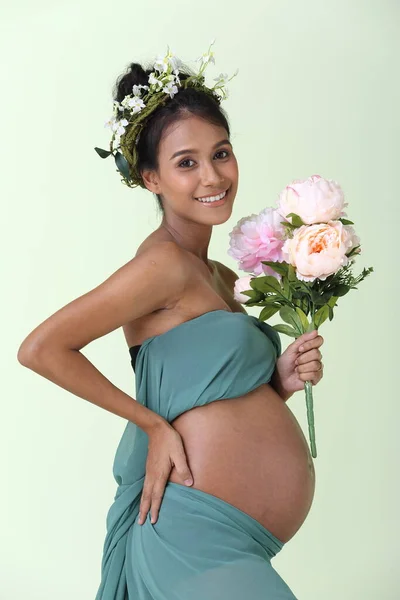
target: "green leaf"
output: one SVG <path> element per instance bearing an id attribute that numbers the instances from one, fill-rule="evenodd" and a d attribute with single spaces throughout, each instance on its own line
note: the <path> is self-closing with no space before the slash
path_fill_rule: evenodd
<path id="1" fill-rule="evenodd" d="M 112 153 L 111 151 L 107 151 L 103 149 L 96 147 L 95 146 L 94 150 L 98 153 L 101 158 L 106 158 Z"/>
<path id="2" fill-rule="evenodd" d="M 343 225 L 352 225 L 355 223 L 351 221 L 344 218 L 339 218 L 338 221 L 341 221 Z"/>
<path id="3" fill-rule="evenodd" d="M 253 288 L 264 293 L 271 293 L 278 292 L 280 295 L 282 292 L 281 285 L 275 277 L 271 276 L 264 276 L 262 277 L 258 277 L 251 280 L 250 283 Z"/>
<path id="4" fill-rule="evenodd" d="M 299 334 L 303 334 L 302 327 L 302 323 L 300 317 L 296 311 L 287 306 L 285 306 L 280 309 L 279 313 L 282 319 L 287 323 L 292 326 L 295 331 Z"/>
<path id="5" fill-rule="evenodd" d="M 306 315 L 301 308 L 297 307 L 295 308 L 296 312 L 300 319 L 303 333 L 304 332 L 306 332 L 309 326 L 309 322 Z"/>
<path id="6" fill-rule="evenodd" d="M 327 305 L 324 305 L 324 306 L 317 310 L 315 314 L 314 313 L 314 317 L 313 321 L 316 328 L 318 329 L 321 325 L 329 316 L 329 308 L 331 308 Z"/>
<path id="7" fill-rule="evenodd" d="M 115 155 L 115 162 L 117 166 L 118 169 L 122 174 L 128 181 L 130 180 L 129 165 L 126 159 L 121 153 L 117 151 Z"/>
<path id="8" fill-rule="evenodd" d="M 272 294 L 264 298 L 263 303 L 266 305 L 271 305 L 276 304 L 282 302 L 282 298 L 277 296 L 277 295 Z"/>
<path id="9" fill-rule="evenodd" d="M 266 265 L 270 267 L 277 273 L 282 276 L 286 276 L 287 274 L 289 265 L 287 263 L 283 262 L 265 261 L 261 261 L 261 263 Z"/>
<path id="10" fill-rule="evenodd" d="M 307 296 L 306 296 L 302 294 L 298 298 L 298 294 L 295 293 L 292 299 L 292 303 L 297 307 L 304 313 L 306 317 L 310 313 L 309 308 Z"/>
<path id="11" fill-rule="evenodd" d="M 352 258 L 353 256 L 357 256 L 361 253 L 357 250 L 361 247 L 360 243 L 359 245 L 352 248 L 346 255 L 348 258 Z"/>
<path id="12" fill-rule="evenodd" d="M 343 296 L 348 293 L 349 290 L 351 289 L 350 286 L 343 284 L 340 284 L 336 285 L 333 291 L 335 295 L 335 296 L 339 297 Z"/>
<path id="13" fill-rule="evenodd" d="M 291 223 L 287 221 L 281 221 L 280 224 L 284 227 L 288 229 L 290 231 L 294 231 L 292 230 L 297 229 L 297 227 Z"/>
<path id="14" fill-rule="evenodd" d="M 239 293 L 249 296 L 251 299 L 255 299 L 258 295 L 259 297 L 260 293 L 254 290 L 244 290 Z"/>
<path id="15" fill-rule="evenodd" d="M 295 213 L 288 213 L 290 214 L 286 215 L 286 218 L 292 217 L 292 226 L 293 224 L 296 228 L 306 225 L 302 220 L 300 216 Z"/>
<path id="16" fill-rule="evenodd" d="M 272 305 L 272 304 L 264 307 L 261 312 L 259 316 L 259 320 L 265 321 L 272 317 L 279 309 L 281 305 Z"/>
<path id="17" fill-rule="evenodd" d="M 281 333 L 289 336 L 295 338 L 299 337 L 298 333 L 292 328 L 289 325 L 280 324 L 272 326 L 273 330 L 274 329 L 279 333 Z"/>
<path id="18" fill-rule="evenodd" d="M 291 301 L 292 296 L 290 284 L 287 278 L 288 277 L 282 277 L 281 284 L 283 287 L 283 293 L 286 298 Z"/>
<path id="19" fill-rule="evenodd" d="M 296 272 L 296 270 L 294 266 L 290 264 L 289 263 L 288 270 L 288 280 L 291 281 L 297 281 Z"/>
<path id="20" fill-rule="evenodd" d="M 336 302 L 338 298 L 335 296 L 333 296 L 328 300 L 327 305 L 333 308 L 336 306 Z"/>

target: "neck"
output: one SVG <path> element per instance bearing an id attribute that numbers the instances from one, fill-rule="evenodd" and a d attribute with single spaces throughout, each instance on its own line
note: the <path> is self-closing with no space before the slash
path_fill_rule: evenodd
<path id="1" fill-rule="evenodd" d="M 164 229 L 168 234 L 177 244 L 193 254 L 201 260 L 208 266 L 208 248 L 212 232 L 212 226 L 181 220 L 177 216 L 172 223 L 164 216 L 160 228 Z"/>

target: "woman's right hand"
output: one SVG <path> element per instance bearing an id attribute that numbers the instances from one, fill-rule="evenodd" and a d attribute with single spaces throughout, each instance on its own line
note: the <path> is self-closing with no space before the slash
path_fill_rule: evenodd
<path id="1" fill-rule="evenodd" d="M 146 464 L 146 472 L 140 506 L 139 518 L 138 523 L 141 525 L 145 522 L 149 508 L 151 513 L 151 523 L 154 524 L 157 520 L 160 507 L 165 488 L 171 471 L 174 466 L 181 478 L 184 485 L 193 485 L 193 478 L 188 465 L 182 439 L 179 433 L 166 421 L 156 425 L 148 434 L 149 439 L 148 450 L 148 454 Z"/>

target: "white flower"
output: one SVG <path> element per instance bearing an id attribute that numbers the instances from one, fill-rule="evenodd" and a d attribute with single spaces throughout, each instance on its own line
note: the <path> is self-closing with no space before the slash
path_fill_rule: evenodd
<path id="1" fill-rule="evenodd" d="M 162 82 L 158 79 L 157 78 L 154 72 L 153 72 L 149 75 L 149 79 L 148 80 L 150 85 L 157 85 L 160 87 L 162 87 Z"/>
<path id="2" fill-rule="evenodd" d="M 197 59 L 197 60 L 202 62 L 202 65 L 200 71 L 201 72 L 204 70 L 205 66 L 209 64 L 211 62 L 215 64 L 215 61 L 214 54 L 211 50 L 211 48 L 215 42 L 215 38 L 210 44 L 208 52 L 203 54 L 202 56 Z"/>
<path id="3" fill-rule="evenodd" d="M 212 52 L 207 52 L 209 53 L 204 53 L 198 60 L 202 61 L 203 65 L 206 65 L 210 63 L 215 63 L 214 53 Z"/>
<path id="4" fill-rule="evenodd" d="M 160 72 L 164 72 L 164 73 L 168 71 L 169 67 L 173 70 L 178 70 L 181 65 L 181 60 L 177 57 L 176 57 L 174 53 L 169 50 L 165 57 L 158 57 L 154 64 L 154 69 Z"/>
<path id="5" fill-rule="evenodd" d="M 129 123 L 126 118 L 123 119 L 115 122 L 112 127 L 113 131 L 115 131 L 117 136 L 120 136 L 125 133 L 125 128 Z"/>
<path id="6" fill-rule="evenodd" d="M 119 102 L 114 100 L 113 103 L 113 114 L 115 117 L 118 116 L 119 111 L 123 111 L 123 109 L 120 104 Z"/>
<path id="7" fill-rule="evenodd" d="M 146 106 L 142 99 L 136 96 L 129 101 L 129 106 L 131 109 L 131 114 L 135 114 L 140 112 Z"/>
<path id="8" fill-rule="evenodd" d="M 122 102 L 121 104 L 126 108 L 131 110 L 131 114 L 134 114 L 139 112 L 146 106 L 142 99 L 138 96 L 126 96 Z"/>
<path id="9" fill-rule="evenodd" d="M 163 89 L 164 92 L 170 95 L 170 96 L 172 99 L 174 95 L 178 93 L 178 88 L 173 82 L 169 82 Z"/>
<path id="10" fill-rule="evenodd" d="M 170 52 L 168 56 L 169 64 L 170 64 L 173 71 L 174 71 L 178 70 L 181 65 L 182 64 L 180 59 L 173 54 L 171 53 Z"/>
<path id="11" fill-rule="evenodd" d="M 175 71 L 174 69 L 174 73 L 176 78 L 176 82 L 179 86 L 180 85 L 179 70 L 180 69 L 176 69 Z"/>
<path id="12" fill-rule="evenodd" d="M 141 89 L 149 89 L 149 87 L 144 85 L 134 85 L 132 88 L 133 95 L 136 96 L 140 96 L 141 94 Z"/>
<path id="13" fill-rule="evenodd" d="M 154 63 L 153 67 L 155 71 L 163 72 L 167 71 L 168 67 L 168 65 L 164 57 L 158 57 Z"/>
<path id="14" fill-rule="evenodd" d="M 217 83 L 214 87 L 215 87 L 220 84 L 222 86 L 226 85 L 228 81 L 228 74 L 226 73 L 220 73 L 220 75 L 213 80 L 218 82 Z"/>
<path id="15" fill-rule="evenodd" d="M 105 124 L 104 126 L 107 128 L 113 129 L 113 125 L 114 125 L 116 121 L 116 117 L 113 115 Z"/>
<path id="16" fill-rule="evenodd" d="M 248 301 L 250 297 L 242 293 L 243 291 L 252 290 L 250 282 L 254 277 L 253 273 L 252 275 L 247 275 L 240 277 L 235 281 L 234 288 L 234 299 L 238 302 L 243 304 Z"/>

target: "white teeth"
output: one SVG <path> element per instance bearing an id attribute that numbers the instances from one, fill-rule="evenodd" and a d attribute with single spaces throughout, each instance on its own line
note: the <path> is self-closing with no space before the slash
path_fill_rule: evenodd
<path id="1" fill-rule="evenodd" d="M 217 196 L 212 196 L 205 198 L 197 198 L 195 199 L 201 202 L 214 202 L 221 199 L 226 195 L 226 191 Z"/>

